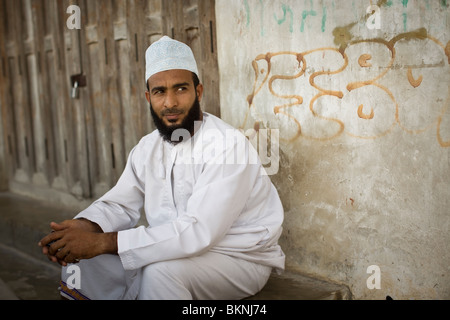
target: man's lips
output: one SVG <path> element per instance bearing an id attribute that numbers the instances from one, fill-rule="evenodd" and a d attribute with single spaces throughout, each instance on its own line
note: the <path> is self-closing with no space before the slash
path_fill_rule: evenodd
<path id="1" fill-rule="evenodd" d="M 182 113 L 168 113 L 163 116 L 165 116 L 167 120 L 171 121 L 175 121 L 178 120 L 181 114 Z"/>
<path id="2" fill-rule="evenodd" d="M 166 116 L 167 120 L 177 120 L 179 116 L 178 114 L 170 114 Z"/>

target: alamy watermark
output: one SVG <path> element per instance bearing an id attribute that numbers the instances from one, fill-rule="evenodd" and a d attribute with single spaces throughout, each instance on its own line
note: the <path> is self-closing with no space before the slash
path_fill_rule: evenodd
<path id="1" fill-rule="evenodd" d="M 67 8 L 66 13 L 71 14 L 68 18 L 66 22 L 66 25 L 68 29 L 81 29 L 81 10 L 79 6 L 75 5 L 71 5 Z"/>
<path id="2" fill-rule="evenodd" d="M 66 281 L 67 286 L 70 290 L 77 289 L 77 290 L 81 289 L 81 270 L 79 266 L 72 264 L 72 265 L 67 266 L 66 273 L 71 275 L 67 278 L 67 283 Z"/>
<path id="3" fill-rule="evenodd" d="M 258 130 L 250 129 L 246 131 L 233 129 L 226 129 L 224 132 L 218 129 L 212 128 L 199 131 L 191 140 L 191 134 L 187 129 L 180 128 L 173 132 L 171 138 L 172 142 L 176 142 L 183 141 L 184 143 L 177 144 L 172 150 L 172 157 L 177 157 L 179 163 L 186 164 L 200 164 L 206 161 L 215 164 L 225 164 L 229 165 L 240 164 L 262 164 L 262 174 L 267 175 L 273 175 L 279 172 L 279 129 L 262 129 Z M 198 127 L 202 123 L 198 121 L 195 126 Z"/>
<path id="4" fill-rule="evenodd" d="M 371 274 L 368 278 L 366 282 L 367 288 L 371 290 L 376 289 L 381 289 L 381 270 L 379 266 L 377 265 L 372 265 L 367 268 L 367 274 Z"/>
<path id="5" fill-rule="evenodd" d="M 381 18 L 380 7 L 376 5 L 369 5 L 366 9 L 366 13 L 369 14 L 366 23 L 366 27 L 371 30 L 376 29 L 381 29 Z M 81 29 L 81 10 L 79 6 L 75 5 L 71 5 L 67 7 L 66 13 L 70 14 L 66 22 L 67 29 Z"/>
<path id="6" fill-rule="evenodd" d="M 366 22 L 366 27 L 371 30 L 376 29 L 381 29 L 381 18 L 380 7 L 376 5 L 371 5 L 367 7 L 366 12 L 369 15 Z"/>

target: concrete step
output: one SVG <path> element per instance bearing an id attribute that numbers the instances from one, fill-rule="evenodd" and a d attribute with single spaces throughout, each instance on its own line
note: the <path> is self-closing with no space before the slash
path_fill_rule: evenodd
<path id="1" fill-rule="evenodd" d="M 10 299 L 35 300 L 39 299 L 50 300 L 60 299 L 57 289 L 60 275 L 60 268 L 46 259 L 37 244 L 40 239 L 50 231 L 49 223 L 53 221 L 57 222 L 67 219 L 71 219 L 77 212 L 67 208 L 62 208 L 54 205 L 15 194 L 0 192 L 0 257 L 0 281 L 0 300 L 3 294 Z M 332 300 L 351 299 L 351 292 L 346 286 L 318 279 L 286 270 L 282 275 L 273 275 L 263 290 L 248 300 Z"/>
<path id="2" fill-rule="evenodd" d="M 49 224 L 52 221 L 58 222 L 67 219 L 71 219 L 77 213 L 73 210 L 53 205 L 48 202 L 40 201 L 16 194 L 6 192 L 0 192 L 0 243 L 19 250 L 40 260 L 47 262 L 48 260 L 42 255 L 41 250 L 37 245 L 40 239 L 51 231 Z"/>
<path id="3" fill-rule="evenodd" d="M 6 300 L 19 300 L 19 298 L 17 296 L 3 280 L 3 279 L 0 278 L 0 299 L 1 301 Z"/>
<path id="4" fill-rule="evenodd" d="M 249 300 L 351 300 L 352 298 L 351 291 L 346 286 L 322 280 L 298 273 L 286 271 L 280 275 L 274 274 L 271 276 L 263 290 L 253 297 L 249 298 Z"/>
<path id="5" fill-rule="evenodd" d="M 58 287 L 61 272 L 59 267 L 53 264 L 41 261 L 28 254 L 22 252 L 14 248 L 0 244 L 0 270 L 0 297 L 5 300 L 59 300 L 60 298 Z"/>
<path id="6" fill-rule="evenodd" d="M 11 300 L 17 299 L 26 300 L 50 300 L 59 299 L 58 285 L 60 277 L 60 268 L 54 264 L 49 262 L 47 258 L 41 254 L 41 249 L 37 246 L 38 241 L 50 231 L 49 222 L 58 221 L 71 218 L 77 213 L 72 210 L 53 205 L 46 202 L 3 191 L 0 195 L 0 257 L 0 295 L 0 299 Z"/>

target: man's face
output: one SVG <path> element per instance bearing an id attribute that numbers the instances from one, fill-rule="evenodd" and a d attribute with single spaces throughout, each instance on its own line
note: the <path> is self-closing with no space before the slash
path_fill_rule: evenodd
<path id="1" fill-rule="evenodd" d="M 166 140 L 170 140 L 170 136 L 173 131 L 179 128 L 188 129 L 193 135 L 193 122 L 202 119 L 202 115 L 199 109 L 199 103 L 201 99 L 203 91 L 201 83 L 195 89 L 193 79 L 192 72 L 185 70 L 168 70 L 153 75 L 148 81 L 149 90 L 145 95 L 150 104 L 153 118 L 156 126 Z"/>

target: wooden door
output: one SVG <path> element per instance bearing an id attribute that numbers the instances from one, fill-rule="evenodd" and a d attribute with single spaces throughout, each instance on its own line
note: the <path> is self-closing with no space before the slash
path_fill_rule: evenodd
<path id="1" fill-rule="evenodd" d="M 82 0 L 78 1 L 60 0 L 0 0 L 0 96 L 2 136 L 0 140 L 0 146 L 4 151 L 0 160 L 0 181 L 8 180 L 9 189 L 24 190 L 37 196 L 46 196 L 52 191 L 68 194 L 78 199 L 97 198 L 113 186 L 124 168 L 128 154 L 140 138 L 154 129 L 145 95 L 145 49 L 165 34 L 185 42 L 191 46 L 197 59 L 201 78 L 207 92 L 202 103 L 202 109 L 220 117 L 218 72 L 215 27 L 214 1 L 194 0 L 134 0 Z M 72 5 L 79 7 L 80 29 L 72 29 L 67 26 L 67 20 L 75 13 L 67 10 Z M 71 96 L 75 79 L 78 86 L 75 96 Z"/>

